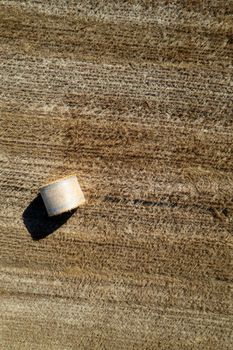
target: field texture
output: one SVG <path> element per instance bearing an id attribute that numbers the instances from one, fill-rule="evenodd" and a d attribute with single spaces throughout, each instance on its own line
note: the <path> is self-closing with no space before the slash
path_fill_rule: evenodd
<path id="1" fill-rule="evenodd" d="M 0 350 L 98 350 L 229 350 L 233 348 L 233 297 L 232 292 L 233 268 L 233 0 L 155 1 L 64 1 L 2 1 L 0 5 L 0 309 Z M 48 219 L 38 193 L 39 187 L 51 180 L 75 172 L 88 202 L 75 212 L 55 219 Z"/>

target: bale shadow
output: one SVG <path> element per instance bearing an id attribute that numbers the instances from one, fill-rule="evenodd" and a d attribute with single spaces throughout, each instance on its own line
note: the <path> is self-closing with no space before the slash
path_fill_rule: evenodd
<path id="1" fill-rule="evenodd" d="M 25 225 L 33 240 L 40 240 L 45 238 L 51 234 L 55 231 L 65 223 L 66 223 L 69 218 L 75 213 L 76 209 L 59 215 L 58 216 L 48 217 L 46 209 L 41 196 L 39 194 L 28 206 L 24 211 L 22 217 Z"/>

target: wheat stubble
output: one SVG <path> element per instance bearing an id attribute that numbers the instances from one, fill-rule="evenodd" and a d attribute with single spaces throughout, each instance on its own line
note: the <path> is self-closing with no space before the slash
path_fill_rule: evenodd
<path id="1" fill-rule="evenodd" d="M 150 1 L 124 2 L 80 1 L 76 4 L 60 0 L 55 2 L 31 1 L 2 1 L 0 5 L 0 42 L 1 94 L 0 135 L 0 348 L 5 349 L 157 349 L 164 350 L 197 349 L 226 350 L 232 348 L 232 248 L 233 218 L 233 118 L 232 110 L 233 6 L 231 1 L 193 1 L 188 3 L 159 1 L 154 6 Z M 88 203 L 79 209 L 62 227 L 42 240 L 34 241 L 25 226 L 21 215 L 43 184 L 70 173 L 76 173 Z"/>

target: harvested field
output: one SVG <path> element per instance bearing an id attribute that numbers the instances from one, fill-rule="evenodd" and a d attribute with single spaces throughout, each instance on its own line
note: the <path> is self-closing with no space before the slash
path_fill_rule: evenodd
<path id="1" fill-rule="evenodd" d="M 0 223 L 0 348 L 4 350 L 58 350 L 95 349 L 118 350 L 132 349 L 145 350 L 229 350 L 233 347 L 232 329 L 233 325 L 232 281 L 233 277 L 233 65 L 233 1 L 227 1 L 124 1 L 12 1 L 1 0 L 0 5 Z M 61 218 L 48 219 L 38 194 L 40 186 L 59 177 L 73 173 L 77 175 L 87 200 L 87 204 Z"/>

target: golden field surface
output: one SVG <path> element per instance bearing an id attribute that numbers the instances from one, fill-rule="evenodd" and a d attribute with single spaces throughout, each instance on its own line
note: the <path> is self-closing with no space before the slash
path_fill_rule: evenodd
<path id="1" fill-rule="evenodd" d="M 107 1 L 4 1 L 0 2 L 0 268 L 0 350 L 58 350 L 95 349 L 118 350 L 130 349 L 147 350 L 232 350 L 233 305 L 232 300 L 233 259 L 233 1 Z M 48 218 L 38 193 L 40 186 L 68 174 L 76 174 L 86 197 L 86 204 L 76 211 L 60 217 Z"/>

